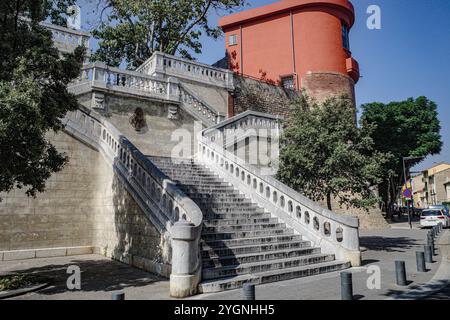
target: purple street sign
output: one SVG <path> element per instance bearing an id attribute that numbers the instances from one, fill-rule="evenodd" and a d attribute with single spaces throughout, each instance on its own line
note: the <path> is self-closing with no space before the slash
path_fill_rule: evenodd
<path id="1" fill-rule="evenodd" d="M 403 196 L 406 198 L 411 198 L 412 194 L 410 189 L 408 188 L 403 192 Z"/>

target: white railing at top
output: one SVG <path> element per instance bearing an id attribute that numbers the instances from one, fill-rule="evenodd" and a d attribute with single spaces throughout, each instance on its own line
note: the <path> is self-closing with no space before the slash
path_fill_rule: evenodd
<path id="1" fill-rule="evenodd" d="M 181 79 L 185 79 L 206 84 L 222 87 L 230 90 L 234 88 L 233 79 L 233 73 L 229 70 L 214 67 L 204 64 L 177 57 L 159 52 L 156 52 L 135 71 L 150 75 L 159 74 L 170 76 L 175 76 Z"/>
<path id="2" fill-rule="evenodd" d="M 199 142 L 197 159 L 213 170 L 273 215 L 281 219 L 287 226 L 292 228 L 315 244 L 321 247 L 324 253 L 332 253 L 339 259 L 351 262 L 353 266 L 360 266 L 361 256 L 359 244 L 359 220 L 355 217 L 339 215 L 323 208 L 277 180 L 269 176 L 264 176 L 255 168 L 247 164 L 241 159 L 211 141 L 211 137 L 203 137 Z M 210 132 L 210 128 L 203 132 Z"/>
<path id="3" fill-rule="evenodd" d="M 231 118 L 221 122 L 204 130 L 203 137 L 209 141 L 220 145 L 226 148 L 231 145 L 240 141 L 252 133 L 256 134 L 258 130 L 264 130 L 271 131 L 272 135 L 276 133 L 271 130 L 276 131 L 277 138 L 281 134 L 283 117 L 250 110 Z"/>
<path id="4" fill-rule="evenodd" d="M 203 123 L 209 127 L 222 122 L 226 116 L 218 112 L 211 106 L 204 101 L 199 98 L 192 92 L 188 88 L 184 86 L 180 83 L 179 87 L 180 89 L 180 94 L 181 104 L 184 110 L 190 113 L 195 117 L 199 118 Z"/>
<path id="5" fill-rule="evenodd" d="M 172 260 L 172 275 L 186 278 L 191 276 L 195 279 L 185 288 L 176 281 L 169 283 L 174 296 L 195 294 L 197 285 L 200 280 L 201 269 L 200 244 L 200 239 L 203 219 L 203 215 L 199 207 L 188 197 L 163 173 L 112 125 L 105 120 L 100 120 L 81 110 L 68 113 L 64 120 L 65 126 L 65 131 L 97 149 L 104 154 L 129 192 L 154 225 L 161 233 L 168 232 L 171 238 L 173 251 Z"/>
<path id="6" fill-rule="evenodd" d="M 78 46 L 82 46 L 86 47 L 88 56 L 90 54 L 89 49 L 89 42 L 91 35 L 88 33 L 48 23 L 42 22 L 41 25 L 48 29 L 52 32 L 54 42 L 57 48 L 63 52 L 72 52 Z"/>
<path id="7" fill-rule="evenodd" d="M 85 90 L 90 90 L 94 89 L 103 90 L 113 90 L 121 93 L 172 101 L 179 104 L 180 95 L 177 81 L 171 83 L 171 79 L 166 80 L 146 75 L 136 72 L 106 66 L 104 63 L 96 62 L 95 63 L 84 65 L 81 71 L 80 77 L 73 82 L 69 88 L 72 93 L 77 94 L 81 94 Z"/>
<path id="8" fill-rule="evenodd" d="M 167 79 L 155 77 L 132 71 L 117 69 L 119 68 L 108 67 L 103 63 L 95 62 L 95 63 L 84 65 L 78 78 L 69 86 L 69 91 L 77 95 L 82 94 L 92 90 L 112 90 L 117 93 L 160 100 L 169 103 L 173 103 L 179 105 L 187 112 L 202 122 L 207 126 L 211 126 L 218 123 L 226 117 L 213 108 L 180 83 L 174 78 Z"/>

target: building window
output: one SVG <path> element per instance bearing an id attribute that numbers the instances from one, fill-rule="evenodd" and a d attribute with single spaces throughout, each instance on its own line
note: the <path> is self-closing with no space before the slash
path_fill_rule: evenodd
<path id="1" fill-rule="evenodd" d="M 237 35 L 230 35 L 229 38 L 229 44 L 230 46 L 237 45 Z"/>
<path id="2" fill-rule="evenodd" d="M 342 22 L 342 36 L 343 46 L 346 50 L 350 50 L 349 35 L 349 29 L 346 23 L 344 22 Z"/>
<path id="3" fill-rule="evenodd" d="M 294 76 L 292 75 L 288 76 L 281 77 L 281 83 L 283 88 L 289 90 L 295 90 L 295 85 Z"/>

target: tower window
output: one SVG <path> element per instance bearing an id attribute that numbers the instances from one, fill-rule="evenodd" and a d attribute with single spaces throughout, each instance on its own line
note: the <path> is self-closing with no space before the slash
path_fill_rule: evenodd
<path id="1" fill-rule="evenodd" d="M 346 23 L 344 22 L 342 22 L 342 36 L 343 46 L 346 50 L 350 50 L 349 35 L 349 29 Z"/>
<path id="2" fill-rule="evenodd" d="M 229 38 L 229 44 L 230 46 L 237 45 L 237 35 L 233 34 L 235 35 L 230 35 Z"/>

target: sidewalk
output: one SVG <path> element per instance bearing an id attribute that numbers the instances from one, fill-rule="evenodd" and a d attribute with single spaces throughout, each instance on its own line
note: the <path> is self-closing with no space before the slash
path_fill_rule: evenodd
<path id="1" fill-rule="evenodd" d="M 169 285 L 168 280 L 97 255 L 41 259 L 6 262 L 0 263 L 0 274 L 16 271 L 32 272 L 51 276 L 55 279 L 54 285 L 41 291 L 14 298 L 12 299 L 95 300 L 110 300 L 112 292 L 119 291 L 125 292 L 127 300 L 161 300 L 168 299 Z M 435 277 L 441 261 L 442 255 L 435 257 L 436 262 L 426 266 L 431 270 L 426 273 L 416 273 L 416 267 L 415 252 L 423 250 L 427 230 L 396 228 L 373 232 L 361 232 L 361 245 L 366 250 L 362 253 L 363 267 L 350 269 L 353 274 L 354 291 L 355 299 L 370 300 L 382 300 L 390 298 L 399 298 L 402 294 L 425 284 Z M 268 299 L 285 300 L 340 300 L 340 273 L 330 273 L 322 275 L 256 286 L 256 295 L 258 300 Z M 81 291 L 68 291 L 66 285 L 67 276 L 66 271 L 69 265 L 79 265 L 82 272 L 81 278 L 82 286 Z M 242 300 L 242 290 L 234 290 L 220 293 L 200 295 L 190 298 L 194 300 Z M 395 283 L 395 260 L 405 260 L 407 270 L 407 277 L 410 282 L 409 287 L 398 287 Z M 371 266 L 378 266 L 381 270 L 381 290 L 368 290 L 366 283 L 368 278 L 367 269 Z M 441 237 L 441 248 L 447 260 L 450 253 L 450 233 L 448 229 Z M 443 290 L 439 288 L 440 292 L 432 293 L 429 299 L 448 299 L 450 288 Z M 446 270 L 440 269 L 440 273 L 445 275 Z"/>
<path id="2" fill-rule="evenodd" d="M 439 266 L 439 261 L 427 266 L 430 271 L 426 273 L 416 273 L 416 251 L 423 251 L 427 230 L 395 228 L 373 232 L 361 232 L 361 245 L 367 249 L 362 253 L 363 267 L 349 269 L 353 274 L 353 287 L 355 299 L 370 300 L 383 300 L 389 298 L 394 298 L 431 280 Z M 340 300 L 340 273 L 336 272 L 307 278 L 303 278 L 257 286 L 256 295 L 258 300 L 270 299 L 281 300 Z M 402 260 L 406 261 L 407 278 L 410 283 L 407 287 L 400 287 L 395 284 L 395 260 Z M 381 270 L 381 290 L 369 290 L 366 285 L 368 277 L 367 270 L 371 266 L 378 266 Z M 192 299 L 221 300 L 242 299 L 242 290 L 235 290 L 216 294 L 207 294 L 194 297 Z M 437 256 L 434 260 L 440 260 L 441 256 Z"/>

